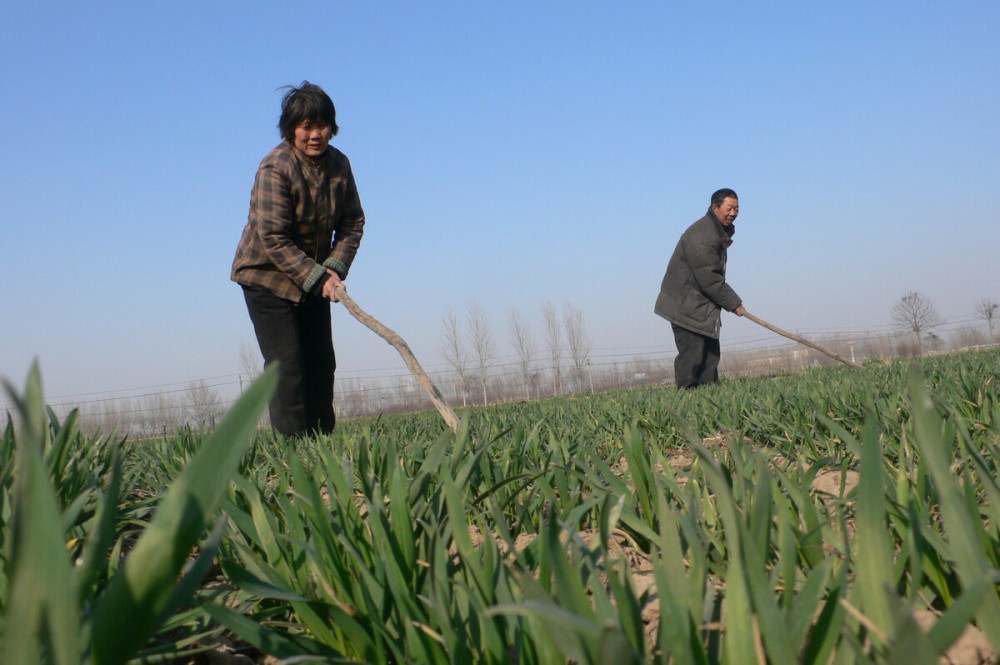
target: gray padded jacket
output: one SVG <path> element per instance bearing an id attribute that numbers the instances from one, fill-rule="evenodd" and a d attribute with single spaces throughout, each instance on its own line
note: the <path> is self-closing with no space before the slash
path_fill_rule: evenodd
<path id="1" fill-rule="evenodd" d="M 718 339 L 721 326 L 721 309 L 734 312 L 742 303 L 741 299 L 725 280 L 727 251 L 736 226 L 723 224 L 710 212 L 689 227 L 682 235 L 668 264 L 654 308 L 656 314 L 683 328 Z"/>

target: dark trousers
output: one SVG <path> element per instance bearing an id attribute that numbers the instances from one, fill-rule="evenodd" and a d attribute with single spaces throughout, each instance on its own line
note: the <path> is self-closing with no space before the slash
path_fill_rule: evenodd
<path id="1" fill-rule="evenodd" d="M 243 286 L 244 296 L 266 367 L 275 362 L 279 362 L 279 375 L 277 387 L 269 406 L 272 427 L 285 436 L 300 436 L 315 431 L 322 433 L 332 432 L 335 425 L 335 414 L 333 408 L 335 359 L 329 301 L 321 298 L 311 298 L 302 303 L 295 303 L 276 296 L 263 289 Z"/>
<path id="2" fill-rule="evenodd" d="M 672 324 L 672 329 L 678 353 L 674 361 L 675 381 L 678 388 L 685 389 L 718 382 L 718 367 L 720 360 L 720 343 L 718 339 L 706 336 Z"/>

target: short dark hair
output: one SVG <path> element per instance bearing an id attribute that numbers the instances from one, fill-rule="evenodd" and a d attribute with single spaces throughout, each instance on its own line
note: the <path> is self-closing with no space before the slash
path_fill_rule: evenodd
<path id="1" fill-rule="evenodd" d="M 723 188 L 714 192 L 711 197 L 711 206 L 717 206 L 722 204 L 725 198 L 733 198 L 738 200 L 738 196 L 734 190 L 727 188 Z"/>
<path id="2" fill-rule="evenodd" d="M 278 125 L 282 139 L 293 140 L 295 128 L 304 121 L 308 120 L 321 122 L 329 125 L 334 136 L 338 133 L 338 127 L 336 123 L 336 112 L 332 99 L 318 86 L 304 81 L 297 87 L 289 85 L 281 89 L 288 89 L 282 100 L 282 112 Z"/>
<path id="3" fill-rule="evenodd" d="M 709 211 L 711 213 L 712 208 L 721 205 L 726 198 L 735 198 L 738 202 L 738 197 L 735 191 L 729 188 L 723 188 L 716 191 L 711 195 Z"/>

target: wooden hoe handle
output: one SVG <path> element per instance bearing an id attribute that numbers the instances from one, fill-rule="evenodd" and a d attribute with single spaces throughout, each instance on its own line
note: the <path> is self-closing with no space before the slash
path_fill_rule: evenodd
<path id="1" fill-rule="evenodd" d="M 435 407 L 453 431 L 457 431 L 458 421 L 456 414 L 444 401 L 442 395 L 426 374 L 405 341 L 396 333 L 365 312 L 347 293 L 345 287 L 338 285 L 336 292 L 337 297 L 352 316 L 381 337 L 398 351 L 410 371 L 427 394 Z"/>
<path id="2" fill-rule="evenodd" d="M 834 352 L 816 343 L 786 331 L 771 324 L 745 311 L 744 316 L 754 322 L 778 334 L 793 340 L 799 343 L 819 351 L 840 362 L 859 369 L 864 369 L 861 365 Z"/>

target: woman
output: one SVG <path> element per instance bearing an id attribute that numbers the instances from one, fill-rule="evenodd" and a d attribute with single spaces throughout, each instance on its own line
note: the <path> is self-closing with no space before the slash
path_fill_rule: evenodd
<path id="1" fill-rule="evenodd" d="M 337 301 L 336 291 L 346 276 L 360 244 L 365 220 L 349 161 L 343 153 L 328 144 L 338 131 L 332 99 L 319 87 L 304 81 L 298 88 L 290 86 L 283 99 L 279 126 L 282 142 L 265 156 L 258 169 L 251 196 L 249 217 L 238 245 L 230 277 L 242 286 L 247 307 L 266 366 L 279 362 L 279 382 L 269 407 L 272 427 L 285 436 L 301 436 L 314 431 L 326 434 L 334 429 L 333 391 L 335 364 L 329 304 Z"/>

